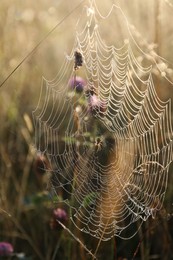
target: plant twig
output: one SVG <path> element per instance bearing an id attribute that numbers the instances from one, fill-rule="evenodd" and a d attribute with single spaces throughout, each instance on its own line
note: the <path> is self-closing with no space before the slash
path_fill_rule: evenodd
<path id="1" fill-rule="evenodd" d="M 65 225 L 58 220 L 56 220 L 63 228 L 65 230 L 80 244 L 92 257 L 92 259 L 97 259 L 95 255 L 93 255 L 93 254 L 80 240 L 80 239 L 75 236 Z"/>

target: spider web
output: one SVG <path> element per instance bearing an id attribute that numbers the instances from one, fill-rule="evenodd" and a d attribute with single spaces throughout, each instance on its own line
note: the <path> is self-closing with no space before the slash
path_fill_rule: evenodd
<path id="1" fill-rule="evenodd" d="M 157 212 L 161 209 L 163 202 L 167 185 L 169 167 L 172 160 L 172 139 L 173 135 L 171 123 L 171 101 L 162 101 L 156 92 L 152 75 L 153 64 L 157 65 L 153 59 L 150 66 L 143 66 L 138 54 L 144 59 L 148 57 L 137 45 L 129 30 L 127 29 L 128 38 L 122 43 L 118 43 L 119 47 L 115 47 L 116 39 L 114 39 L 114 44 L 106 43 L 101 33 L 102 27 L 115 10 L 121 12 L 117 6 L 113 6 L 107 16 L 103 17 L 100 13 L 94 1 L 89 1 L 89 7 L 84 7 L 80 20 L 77 24 L 74 45 L 70 54 L 65 57 L 64 62 L 56 78 L 51 81 L 43 79 L 42 87 L 38 104 L 33 114 L 36 137 L 35 145 L 38 151 L 47 156 L 51 166 L 49 170 L 51 174 L 50 180 L 53 193 L 69 206 L 71 220 L 80 230 L 90 234 L 102 240 L 107 240 L 116 235 L 122 238 L 132 237 L 138 231 L 132 227 L 137 221 L 142 224 L 150 216 L 154 217 Z M 74 53 L 81 54 L 83 59 L 77 68 L 73 65 L 80 62 L 74 59 Z M 135 45 L 135 52 L 132 51 Z"/>

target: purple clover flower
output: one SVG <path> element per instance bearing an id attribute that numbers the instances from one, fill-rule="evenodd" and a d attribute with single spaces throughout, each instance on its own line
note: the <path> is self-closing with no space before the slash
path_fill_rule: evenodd
<path id="1" fill-rule="evenodd" d="M 67 219 L 67 214 L 65 210 L 60 208 L 58 208 L 54 210 L 53 213 L 54 216 L 57 220 L 62 221 L 66 221 Z"/>
<path id="2" fill-rule="evenodd" d="M 63 228 L 61 226 L 57 221 L 58 220 L 63 223 L 64 223 L 68 220 L 68 216 L 66 211 L 64 209 L 58 208 L 53 210 L 53 215 L 51 219 L 50 224 L 51 229 L 56 230 Z"/>
<path id="3" fill-rule="evenodd" d="M 0 242 L 0 256 L 8 256 L 12 255 L 13 251 L 14 251 L 13 247 L 10 243 L 6 242 Z"/>
<path id="4" fill-rule="evenodd" d="M 101 103 L 100 99 L 96 96 L 98 95 L 92 94 L 94 95 L 91 95 L 89 99 L 89 103 L 92 109 L 93 107 L 93 109 L 99 107 L 100 107 Z"/>
<path id="5" fill-rule="evenodd" d="M 86 84 L 86 82 L 82 77 L 78 76 L 76 76 L 72 77 L 69 81 L 69 85 L 72 90 L 76 89 L 74 90 L 78 93 L 84 92 L 83 91 Z"/>
<path id="6" fill-rule="evenodd" d="M 93 95 L 89 95 L 88 103 L 89 103 L 90 110 L 94 115 L 97 114 L 102 115 L 103 117 L 105 110 L 106 112 L 106 106 L 105 102 L 100 100 L 98 96 L 95 94 L 91 94 Z"/>

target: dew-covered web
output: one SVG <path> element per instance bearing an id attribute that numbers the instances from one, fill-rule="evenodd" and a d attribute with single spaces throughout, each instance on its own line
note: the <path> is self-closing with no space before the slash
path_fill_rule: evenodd
<path id="1" fill-rule="evenodd" d="M 52 190 L 58 199 L 63 201 L 69 206 L 72 222 L 81 230 L 103 240 L 107 240 L 116 235 L 122 238 L 132 237 L 136 231 L 132 226 L 135 222 L 142 223 L 150 216 L 154 217 L 157 212 L 161 209 L 167 185 L 169 167 L 173 157 L 172 145 L 171 104 L 170 100 L 165 102 L 160 99 L 156 91 L 152 75 L 152 69 L 156 64 L 150 60 L 151 66 L 142 66 L 143 62 L 148 56 L 137 45 L 128 28 L 126 40 L 121 43 L 116 41 L 116 31 L 113 36 L 112 43 L 107 43 L 106 38 L 101 35 L 102 27 L 114 12 L 121 12 L 117 6 L 113 6 L 110 12 L 104 18 L 100 13 L 94 1 L 90 1 L 88 7 L 84 7 L 80 20 L 77 24 L 74 45 L 70 54 L 64 57 L 64 62 L 58 74 L 54 80 L 50 81 L 43 79 L 39 102 L 33 114 L 34 118 L 36 137 L 36 149 L 49 158 L 51 175 L 50 179 Z M 132 50 L 135 45 L 135 52 Z"/>

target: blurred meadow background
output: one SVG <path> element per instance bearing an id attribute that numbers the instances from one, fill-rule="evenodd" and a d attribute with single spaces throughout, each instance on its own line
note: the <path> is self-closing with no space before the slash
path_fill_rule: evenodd
<path id="1" fill-rule="evenodd" d="M 1 243 L 0 258 L 27 259 L 42 259 L 46 260 L 53 259 L 91 259 L 91 257 L 71 235 L 56 222 L 57 217 L 68 227 L 70 222 L 66 208 L 55 208 L 48 192 L 49 177 L 44 168 L 41 156 L 35 151 L 34 144 L 35 136 L 32 115 L 38 101 L 43 76 L 50 81 L 58 73 L 65 55 L 71 51 L 75 35 L 75 26 L 81 12 L 82 6 L 88 4 L 87 0 L 61 23 L 24 63 L 16 70 L 0 89 L 0 119 L 1 123 L 0 132 L 0 242 L 10 243 L 14 249 L 8 249 L 14 252 L 11 256 L 1 256 L 3 251 Z M 79 4 L 80 0 L 36 0 L 0 0 L 0 84 L 20 62 L 52 28 Z M 155 220 L 150 219 L 144 223 L 137 236 L 129 240 L 124 241 L 117 238 L 101 243 L 97 259 L 142 259 L 173 259 L 173 220 L 172 216 L 173 210 L 173 166 L 170 170 L 167 190 L 163 208 L 158 214 Z M 159 55 L 168 61 L 166 69 L 173 82 L 173 27 L 172 19 L 173 15 L 173 0 L 147 0 L 143 1 L 135 0 L 120 0 L 115 2 L 121 7 L 133 29 L 133 34 L 141 49 L 147 53 L 153 50 Z M 104 35 L 106 41 L 114 41 L 115 46 L 120 39 L 125 37 L 123 22 L 117 17 L 114 25 L 111 21 Z M 173 99 L 173 85 L 163 80 L 159 74 L 155 72 L 156 91 L 162 100 Z M 85 245 L 94 252 L 97 242 L 88 235 L 78 234 Z M 112 0 L 102 0 L 97 2 L 101 12 L 105 15 L 115 1 Z M 159 59 L 160 66 L 165 66 Z M 8 251 L 6 243 L 4 250 Z"/>

